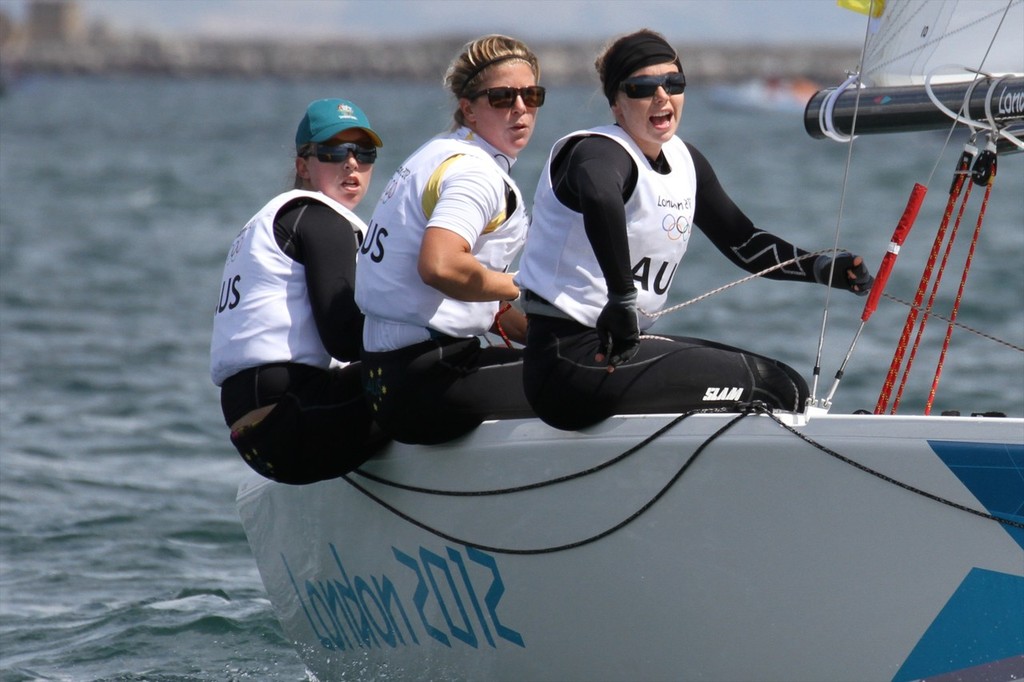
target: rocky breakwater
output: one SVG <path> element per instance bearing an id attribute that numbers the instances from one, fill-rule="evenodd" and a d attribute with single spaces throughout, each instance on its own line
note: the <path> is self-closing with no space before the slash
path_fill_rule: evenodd
<path id="1" fill-rule="evenodd" d="M 451 58 L 466 40 L 461 36 L 399 42 L 326 43 L 184 39 L 164 37 L 112 37 L 74 42 L 10 42 L 0 46 L 0 61 L 22 74 L 37 73 L 93 75 L 120 74 L 159 74 L 182 77 L 211 77 L 438 81 Z M 857 63 L 857 49 L 844 46 L 752 46 L 680 44 L 685 71 L 692 82 L 727 82 L 763 77 L 806 77 L 825 82 L 839 82 Z M 600 42 L 531 42 L 541 60 L 545 83 L 596 81 L 592 61 L 601 48 Z"/>

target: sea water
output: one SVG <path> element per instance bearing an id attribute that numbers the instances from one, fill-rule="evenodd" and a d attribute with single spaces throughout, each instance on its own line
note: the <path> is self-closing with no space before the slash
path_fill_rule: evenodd
<path id="1" fill-rule="evenodd" d="M 320 97 L 346 96 L 361 104 L 384 139 L 369 196 L 357 212 L 366 218 L 394 168 L 427 137 L 448 127 L 452 103 L 437 84 L 144 79 L 25 79 L 0 99 L 0 680 L 303 680 L 305 669 L 283 635 L 265 595 L 235 509 L 235 490 L 246 468 L 229 444 L 208 370 L 209 337 L 224 256 L 237 231 L 270 197 L 291 185 L 294 128 L 307 102 Z M 681 133 L 709 157 L 727 191 L 756 224 L 812 251 L 839 245 L 878 265 L 914 182 L 929 183 L 929 200 L 902 252 L 888 291 L 910 301 L 932 243 L 961 143 L 934 132 L 861 138 L 849 146 L 809 138 L 798 115 L 712 109 L 696 83 L 687 93 Z M 1024 155 L 1002 159 L 958 314 L 944 363 L 932 411 L 1024 413 L 1024 159 Z M 820 364 L 817 396 L 827 394 L 858 330 L 864 299 L 819 286 L 760 280 L 742 283 L 665 316 L 655 330 L 711 338 L 783 359 L 809 378 Z M 833 414 L 873 408 L 906 315 L 907 307 L 885 298 L 859 338 L 834 397 Z M 595 84 L 551 88 L 531 143 L 512 171 L 530 198 L 549 147 L 562 133 L 609 121 L 608 108 Z M 696 232 L 673 284 L 672 302 L 683 302 L 745 277 Z M 933 380 L 947 323 L 931 318 L 899 411 L 921 413 Z M 977 188 L 948 268 L 965 260 L 982 188 Z M 954 271 L 937 297 L 936 311 L 948 316 L 960 279 Z"/>

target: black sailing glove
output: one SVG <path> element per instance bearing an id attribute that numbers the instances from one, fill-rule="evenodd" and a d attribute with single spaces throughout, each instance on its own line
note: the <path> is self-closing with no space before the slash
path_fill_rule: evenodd
<path id="1" fill-rule="evenodd" d="M 871 288 L 874 279 L 861 258 L 844 251 L 836 254 L 834 269 L 832 263 L 832 257 L 828 255 L 821 255 L 814 262 L 814 275 L 817 282 L 825 285 L 831 271 L 831 279 L 830 286 L 850 291 L 860 296 L 866 295 Z M 860 263 L 854 266 L 854 261 L 860 259 Z M 847 271 L 851 271 L 854 275 L 852 279 Z"/>
<path id="2" fill-rule="evenodd" d="M 596 325 L 599 341 L 598 355 L 606 358 L 610 369 L 629 361 L 637 351 L 640 340 L 636 306 L 637 294 L 635 289 L 628 294 L 619 294 L 609 293 L 609 300 L 598 317 Z"/>

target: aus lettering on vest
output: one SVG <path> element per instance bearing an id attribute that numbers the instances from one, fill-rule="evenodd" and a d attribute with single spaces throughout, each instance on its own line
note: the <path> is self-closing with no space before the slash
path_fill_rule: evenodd
<path id="1" fill-rule="evenodd" d="M 241 277 L 239 274 L 222 282 L 219 302 L 215 314 L 218 314 L 230 309 L 237 307 L 240 301 L 240 293 L 238 287 Z"/>
<path id="2" fill-rule="evenodd" d="M 421 546 L 413 555 L 391 547 L 399 574 L 372 576 L 349 575 L 334 544 L 328 545 L 336 574 L 308 580 L 300 587 L 284 554 L 282 560 L 306 620 L 322 647 L 340 652 L 425 645 L 431 638 L 445 647 L 461 646 L 498 648 L 502 640 L 520 647 L 526 647 L 522 634 L 500 622 L 497 609 L 506 589 L 495 557 L 471 547 L 465 547 L 462 552 L 448 546 L 444 556 Z"/>
<path id="3" fill-rule="evenodd" d="M 632 269 L 634 282 L 645 291 L 653 291 L 660 295 L 668 291 L 678 267 L 679 263 L 662 262 L 658 267 L 652 283 L 652 259 L 644 256 Z"/>
<path id="4" fill-rule="evenodd" d="M 362 255 L 368 255 L 372 261 L 377 263 L 381 262 L 384 256 L 384 241 L 388 235 L 388 230 L 374 221 L 370 222 L 366 238 L 362 242 L 359 249 Z"/>

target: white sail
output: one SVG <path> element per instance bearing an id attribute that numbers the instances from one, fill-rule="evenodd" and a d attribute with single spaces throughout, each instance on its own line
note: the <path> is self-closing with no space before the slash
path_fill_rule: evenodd
<path id="1" fill-rule="evenodd" d="M 1023 151 L 1024 109 L 1024 0 L 837 0 L 838 5 L 870 15 L 860 69 L 837 87 L 819 91 L 810 99 L 804 113 L 804 126 L 810 136 L 848 142 L 856 120 L 857 134 L 868 134 L 947 129 L 953 120 L 976 131 L 989 130 L 996 135 L 1000 152 Z"/>
<path id="2" fill-rule="evenodd" d="M 880 16 L 871 23 L 861 74 L 862 83 L 870 87 L 921 85 L 928 79 L 933 83 L 969 81 L 975 77 L 974 69 L 993 75 L 1024 75 L 1024 0 L 884 0 Z M 877 9 L 880 0 L 873 0 Z"/>

